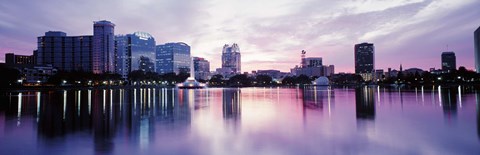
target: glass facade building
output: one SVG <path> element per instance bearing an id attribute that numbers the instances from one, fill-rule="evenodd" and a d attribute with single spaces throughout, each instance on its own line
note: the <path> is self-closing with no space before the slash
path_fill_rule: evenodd
<path id="1" fill-rule="evenodd" d="M 154 38 L 150 34 L 143 32 L 136 32 L 131 34 L 116 36 L 115 39 L 115 58 L 116 56 L 115 65 L 115 72 L 125 78 L 131 71 L 140 70 L 147 72 L 155 72 L 156 51 L 155 42 Z"/>
<path id="2" fill-rule="evenodd" d="M 35 53 L 36 64 L 41 65 L 46 65 L 50 64 L 55 67 L 60 71 L 79 71 L 92 72 L 93 36 L 67 36 L 66 33 L 58 31 L 50 31 L 45 33 L 45 36 L 41 36 L 37 38 L 37 49 Z"/>
<path id="3" fill-rule="evenodd" d="M 97 74 L 106 73 L 113 73 L 115 65 L 114 62 L 115 58 L 114 53 L 115 48 L 114 41 L 114 29 L 115 25 L 109 21 L 103 20 L 94 22 L 93 45 L 92 61 L 93 68 L 93 72 Z"/>
<path id="4" fill-rule="evenodd" d="M 178 74 L 182 72 L 187 73 L 190 71 L 191 60 L 190 51 L 190 46 L 184 43 L 180 42 L 178 43 L 167 43 L 163 45 L 157 45 L 156 48 L 156 70 L 158 74 L 173 73 L 171 72 Z"/>
<path id="5" fill-rule="evenodd" d="M 373 79 L 373 75 L 375 66 L 374 55 L 374 44 L 368 43 L 363 43 L 359 44 L 356 44 L 354 48 L 355 69 L 355 73 L 361 75 L 365 81 L 368 81 Z"/>
<path id="6" fill-rule="evenodd" d="M 224 45 L 222 53 L 222 66 L 223 70 L 230 70 L 233 74 L 240 73 L 241 73 L 241 58 L 239 46 L 235 43 L 231 46 L 227 44 Z"/>

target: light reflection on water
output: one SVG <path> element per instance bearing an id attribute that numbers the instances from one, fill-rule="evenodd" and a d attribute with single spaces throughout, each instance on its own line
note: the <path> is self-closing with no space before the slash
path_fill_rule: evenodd
<path id="1" fill-rule="evenodd" d="M 480 93 L 472 93 L 462 94 L 465 88 L 448 88 L 434 87 L 432 91 L 422 87 L 407 91 L 391 90 L 379 87 L 342 88 L 334 89 L 326 87 L 296 88 L 276 88 L 216 88 L 192 90 L 181 90 L 166 88 L 98 89 L 4 92 L 0 94 L 0 154 L 151 154 L 155 153 L 176 154 L 476 154 L 480 153 L 480 121 L 479 106 Z"/>

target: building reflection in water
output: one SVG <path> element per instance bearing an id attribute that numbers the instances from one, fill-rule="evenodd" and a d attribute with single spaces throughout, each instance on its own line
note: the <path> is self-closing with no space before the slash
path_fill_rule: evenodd
<path id="1" fill-rule="evenodd" d="M 370 120 L 374 120 L 375 118 L 375 102 L 373 88 L 365 87 L 355 88 L 356 113 L 356 118 L 359 119 Z"/>
<path id="2" fill-rule="evenodd" d="M 477 122 L 477 135 L 480 140 L 480 91 L 476 91 L 476 106 Z"/>
<path id="3" fill-rule="evenodd" d="M 458 109 L 458 103 L 457 101 L 458 91 L 457 87 L 443 87 L 439 86 L 438 88 L 439 94 L 439 102 L 442 107 L 444 114 L 445 118 L 448 119 L 456 118 Z"/>
<path id="4" fill-rule="evenodd" d="M 94 142 L 94 152 L 102 154 L 112 152 L 115 148 L 114 139 L 119 135 L 130 144 L 136 144 L 140 149 L 147 148 L 155 139 L 155 137 L 163 137 L 160 135 L 172 135 L 171 132 L 189 132 L 189 128 L 191 123 L 191 109 L 190 104 L 195 102 L 196 91 L 190 90 L 180 90 L 165 88 L 134 88 L 132 89 L 95 89 L 73 90 L 47 91 L 16 93 L 11 93 L 5 97 L 4 101 L 8 101 L 8 104 L 1 104 L 2 108 L 6 110 L 5 117 L 16 118 L 16 121 L 7 121 L 14 124 L 5 124 L 6 130 L 10 127 L 18 127 L 25 123 L 37 123 L 36 130 L 43 145 L 48 148 L 50 143 L 60 140 L 68 134 L 79 132 L 91 134 Z M 33 122 L 25 122 L 25 116 L 33 117 Z M 239 108 L 239 101 L 230 104 Z M 239 110 L 232 113 L 239 114 Z M 239 97 L 239 92 L 238 95 L 229 95 Z"/>
<path id="5" fill-rule="evenodd" d="M 95 151 L 101 153 L 110 152 L 114 149 L 114 145 L 113 140 L 116 129 L 114 124 L 118 118 L 113 115 L 116 109 L 113 109 L 112 90 L 110 89 L 105 89 L 101 90 L 93 90 L 93 96 L 100 96 L 93 99 L 92 104 L 92 114 L 94 142 Z M 71 105 L 73 104 L 68 104 Z"/>
<path id="6" fill-rule="evenodd" d="M 374 122 L 376 114 L 375 100 L 374 93 L 374 88 L 368 87 L 369 86 L 366 86 L 362 87 L 357 87 L 355 90 L 356 115 L 357 123 L 357 129 L 359 130 L 366 131 L 367 133 L 373 129 L 372 126 Z"/>
<path id="7" fill-rule="evenodd" d="M 324 105 L 324 99 L 326 99 L 326 97 L 325 97 L 327 94 L 329 90 L 329 88 L 324 86 L 313 86 L 311 87 L 307 87 L 301 90 L 303 97 L 303 103 L 304 109 L 317 109 L 322 110 Z M 327 98 L 328 101 L 330 99 L 328 98 Z"/>
<path id="8" fill-rule="evenodd" d="M 223 89 L 222 92 L 222 105 L 223 117 L 226 121 L 230 121 L 234 123 L 235 126 L 236 124 L 240 122 L 241 116 L 241 90 L 237 88 L 233 89 Z"/>
<path id="9" fill-rule="evenodd" d="M 307 123 L 307 111 L 311 110 L 323 112 L 324 108 L 324 106 L 327 106 L 328 110 L 328 114 L 329 118 L 331 116 L 332 102 L 334 94 L 334 91 L 331 90 L 330 87 L 324 86 L 310 86 L 302 89 L 298 89 L 297 92 L 297 100 L 299 97 L 301 98 L 303 123 L 305 126 Z"/>

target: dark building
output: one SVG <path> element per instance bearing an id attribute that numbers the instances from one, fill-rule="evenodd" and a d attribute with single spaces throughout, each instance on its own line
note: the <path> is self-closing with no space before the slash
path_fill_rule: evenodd
<path id="1" fill-rule="evenodd" d="M 21 65 L 25 65 L 29 64 L 30 65 L 34 65 L 35 63 L 35 57 L 32 55 L 29 56 L 25 55 L 16 55 L 13 53 L 6 53 L 5 56 L 5 63 L 9 65 L 17 65 L 15 64 Z"/>
<path id="2" fill-rule="evenodd" d="M 115 63 L 114 62 L 114 24 L 108 21 L 99 21 L 94 23 L 94 35 L 74 36 L 67 36 L 66 33 L 59 31 L 49 31 L 45 33 L 45 36 L 38 36 L 37 49 L 34 53 L 36 60 L 36 64 L 41 65 L 51 65 L 61 71 L 81 71 L 97 73 L 97 74 L 101 73 L 114 72 Z"/>
<path id="3" fill-rule="evenodd" d="M 60 71 L 82 71 L 91 72 L 92 68 L 93 36 L 67 36 L 66 33 L 58 31 L 47 31 L 44 36 L 37 37 L 38 41 L 37 51 L 34 52 L 36 60 L 36 64 L 41 65 L 51 65 L 56 68 Z"/>
<path id="4" fill-rule="evenodd" d="M 480 73 L 480 27 L 478 27 L 474 32 L 474 48 L 475 52 L 474 50 L 475 56 L 475 64 L 477 73 Z"/>
<path id="5" fill-rule="evenodd" d="M 356 44 L 354 48 L 355 69 L 355 73 L 360 75 L 362 76 L 364 80 L 369 81 L 367 80 L 372 80 L 373 77 L 372 72 L 373 74 L 375 68 L 374 53 L 374 45 L 370 43 L 363 43 L 359 44 Z"/>
<path id="6" fill-rule="evenodd" d="M 194 71 L 196 79 L 198 79 L 207 80 L 210 74 L 210 65 L 209 61 L 203 58 L 199 57 L 193 57 L 194 69 Z"/>
<path id="7" fill-rule="evenodd" d="M 445 71 L 455 70 L 456 68 L 456 57 L 454 52 L 443 52 L 441 56 L 442 66 L 442 70 Z"/>

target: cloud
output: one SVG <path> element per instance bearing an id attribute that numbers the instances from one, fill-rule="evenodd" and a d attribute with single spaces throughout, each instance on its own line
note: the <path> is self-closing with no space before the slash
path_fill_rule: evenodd
<path id="1" fill-rule="evenodd" d="M 16 0 L 0 4 L 0 60 L 7 51 L 23 54 L 31 54 L 36 47 L 36 37 L 50 30 L 63 30 L 69 35 L 77 35 L 92 34 L 92 21 L 106 19 L 116 23 L 115 34 L 123 34 L 142 31 L 152 34 L 159 45 L 168 42 L 184 42 L 192 46 L 192 55 L 206 57 L 210 62 L 213 70 L 221 65 L 221 49 L 224 44 L 239 43 L 242 54 L 242 68 L 246 71 L 261 69 L 277 69 L 287 71 L 299 63 L 300 56 L 299 52 L 304 49 L 308 51 L 307 56 L 323 57 L 326 64 L 334 64 L 338 72 L 353 72 L 353 45 L 362 42 L 375 42 L 377 68 L 396 67 L 401 63 L 414 67 L 426 68 L 439 66 L 439 53 L 447 43 L 457 54 L 459 65 L 464 65 L 468 68 L 473 67 L 473 60 L 471 56 L 473 49 L 472 33 L 480 21 L 478 8 L 480 2 L 472 0 L 455 1 L 407 0 L 382 1 L 364 0 L 325 1 L 311 0 L 279 0 L 274 2 L 265 0 L 235 0 L 231 1 L 213 0 L 166 0 L 158 1 L 150 0 L 130 1 L 124 0 L 116 1 L 112 0 L 98 1 L 91 0 L 75 1 L 48 0 L 43 1 Z"/>

